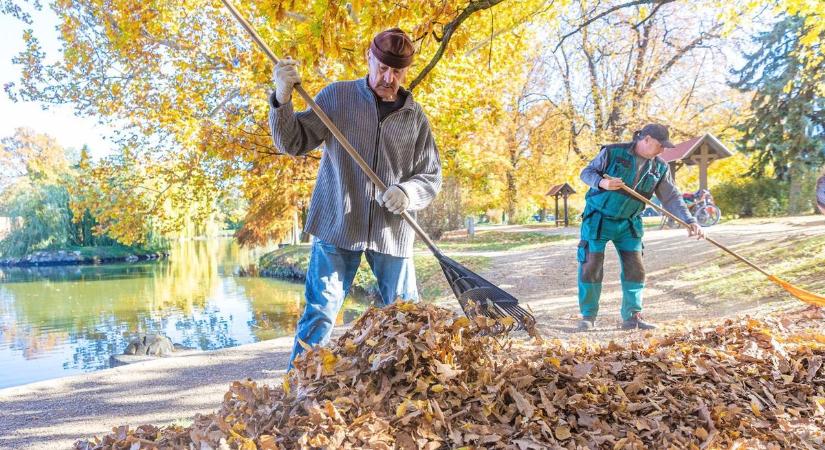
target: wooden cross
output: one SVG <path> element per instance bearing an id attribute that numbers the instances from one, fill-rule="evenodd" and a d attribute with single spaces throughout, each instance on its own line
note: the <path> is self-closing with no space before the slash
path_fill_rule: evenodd
<path id="1" fill-rule="evenodd" d="M 700 148 L 698 153 L 693 153 L 690 157 L 691 160 L 699 166 L 700 189 L 707 189 L 708 184 L 707 181 L 707 169 L 711 162 L 717 159 L 717 155 L 711 152 L 707 143 L 703 143 Z"/>

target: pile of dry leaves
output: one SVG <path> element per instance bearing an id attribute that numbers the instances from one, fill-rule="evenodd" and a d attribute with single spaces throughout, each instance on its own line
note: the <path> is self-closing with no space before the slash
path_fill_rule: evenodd
<path id="1" fill-rule="evenodd" d="M 282 387 L 259 386 L 253 381 L 235 382 L 227 393 L 219 413 L 198 417 L 189 428 L 142 426 L 133 430 L 123 427 L 95 442 L 77 442 L 76 449 L 207 448 L 275 449 L 282 448 L 445 448 L 468 447 L 525 449 L 558 448 L 821 448 L 825 445 L 825 341 L 820 320 L 807 315 L 766 321 L 746 319 L 622 347 L 615 344 L 606 346 L 566 345 L 560 342 L 526 345 L 481 335 L 469 320 L 431 305 L 402 303 L 380 310 L 370 310 L 331 347 L 306 352 Z"/>

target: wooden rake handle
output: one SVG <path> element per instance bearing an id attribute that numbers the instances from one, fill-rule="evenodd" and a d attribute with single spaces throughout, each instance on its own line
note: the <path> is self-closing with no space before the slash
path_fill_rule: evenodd
<path id="1" fill-rule="evenodd" d="M 682 226 L 687 228 L 691 226 L 663 208 L 655 204 L 631 188 L 626 185 L 622 184 L 621 189 L 634 198 L 644 203 L 677 222 Z M 753 268 L 768 277 L 773 276 L 766 271 L 744 257 L 739 255 L 722 244 L 705 235 L 704 239 Z"/>
<path id="2" fill-rule="evenodd" d="M 379 178 L 337 127 L 308 93 L 303 88 L 299 83 L 293 87 L 330 131 L 376 187 L 382 192 L 388 190 L 384 182 Z M 258 46 L 274 64 L 280 60 L 265 43 L 251 25 L 228 0 L 221 0 L 224 5 L 249 34 Z M 434 253 L 440 253 L 439 249 L 426 233 L 407 211 L 403 211 L 400 215 L 410 224 L 417 234 L 428 246 Z"/>

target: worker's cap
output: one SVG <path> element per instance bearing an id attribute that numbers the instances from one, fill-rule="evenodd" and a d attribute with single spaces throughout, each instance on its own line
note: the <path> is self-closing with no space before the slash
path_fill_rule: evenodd
<path id="1" fill-rule="evenodd" d="M 671 148 L 675 147 L 669 140 L 669 131 L 667 127 L 663 125 L 657 124 L 646 124 L 639 132 L 639 138 L 642 138 L 646 136 L 650 136 L 660 142 L 664 148 Z"/>

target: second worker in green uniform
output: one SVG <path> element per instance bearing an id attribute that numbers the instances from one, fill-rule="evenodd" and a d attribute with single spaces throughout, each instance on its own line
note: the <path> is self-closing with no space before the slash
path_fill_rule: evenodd
<path id="1" fill-rule="evenodd" d="M 581 173 L 581 178 L 590 188 L 586 195 L 586 202 L 581 229 L 581 238 L 578 249 L 578 281 L 579 303 L 582 319 L 579 323 L 578 330 L 587 331 L 594 327 L 598 312 L 602 285 L 604 254 L 607 243 L 612 241 L 619 254 L 621 267 L 622 305 L 622 329 L 652 329 L 655 325 L 641 319 L 642 293 L 645 283 L 645 272 L 642 260 L 642 246 L 643 227 L 641 217 L 645 204 L 619 189 L 624 183 L 648 199 L 655 193 L 665 209 L 690 224 L 689 236 L 704 237 L 703 231 L 689 212 L 679 191 L 675 185 L 667 163 L 659 156 L 665 148 L 673 147 L 669 140 L 669 133 L 666 127 L 656 124 L 649 124 L 634 133 L 632 142 L 604 146 L 598 155 Z"/>

